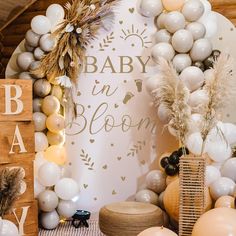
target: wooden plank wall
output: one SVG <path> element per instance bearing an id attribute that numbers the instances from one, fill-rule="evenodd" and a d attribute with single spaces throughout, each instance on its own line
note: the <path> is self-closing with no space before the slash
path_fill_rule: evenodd
<path id="1" fill-rule="evenodd" d="M 46 9 L 50 4 L 54 3 L 58 3 L 64 5 L 68 0 L 38 0 L 29 6 L 27 10 L 26 10 L 14 20 L 6 27 L 0 32 L 0 75 L 3 79 L 4 77 L 5 68 L 13 52 L 17 46 L 24 38 L 25 33 L 30 27 L 30 22 L 33 17 L 40 14 L 44 13 Z M 219 12 L 224 15 L 228 18 L 236 25 L 236 0 L 210 0 L 213 6 L 214 10 Z"/>

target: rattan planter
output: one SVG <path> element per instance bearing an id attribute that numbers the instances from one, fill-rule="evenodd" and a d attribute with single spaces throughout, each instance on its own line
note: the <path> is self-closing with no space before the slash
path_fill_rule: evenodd
<path id="1" fill-rule="evenodd" d="M 194 225 L 200 216 L 204 213 L 205 203 L 205 179 L 206 159 L 203 157 L 188 156 L 181 158 L 180 163 L 180 200 L 179 223 L 179 236 L 191 236 Z"/>

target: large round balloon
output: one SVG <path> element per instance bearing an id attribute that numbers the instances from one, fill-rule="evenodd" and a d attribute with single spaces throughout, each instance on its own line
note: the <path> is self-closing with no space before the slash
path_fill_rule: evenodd
<path id="1" fill-rule="evenodd" d="M 170 230 L 166 228 L 162 227 L 152 227 L 154 228 L 150 228 L 145 230 L 139 234 L 137 235 L 140 236 L 177 236 L 177 234 Z"/>
<path id="2" fill-rule="evenodd" d="M 236 236 L 236 212 L 234 209 L 226 208 L 218 208 L 211 210 L 202 215 L 195 225 L 192 234 L 192 236 Z"/>

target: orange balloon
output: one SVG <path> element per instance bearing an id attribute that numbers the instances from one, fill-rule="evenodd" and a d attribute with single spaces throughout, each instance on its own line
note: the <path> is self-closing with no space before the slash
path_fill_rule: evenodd
<path id="1" fill-rule="evenodd" d="M 150 228 L 145 230 L 139 234 L 137 235 L 140 236 L 178 236 L 177 234 L 170 230 L 166 228 L 162 227 L 152 227 L 154 228 Z"/>
<path id="2" fill-rule="evenodd" d="M 166 180 L 166 184 L 167 186 L 174 181 L 180 177 L 177 175 L 174 176 L 167 176 Z"/>
<path id="3" fill-rule="evenodd" d="M 224 207 L 229 208 L 233 208 L 234 210 L 235 206 L 235 199 L 231 196 L 223 196 L 221 197 L 217 200 L 215 204 L 215 208 L 220 208 Z"/>
<path id="4" fill-rule="evenodd" d="M 54 145 L 46 149 L 45 154 L 45 159 L 51 162 L 55 163 L 59 165 L 64 165 L 66 161 L 66 151 L 64 146 Z"/>
<path id="5" fill-rule="evenodd" d="M 180 10 L 183 6 L 185 1 L 183 0 L 162 0 L 163 5 L 166 10 L 169 11 L 173 11 Z"/>
<path id="6" fill-rule="evenodd" d="M 169 184 L 166 189 L 165 192 L 163 200 L 166 212 L 168 213 L 168 215 L 176 221 L 178 222 L 179 220 L 179 200 L 180 196 L 179 187 L 179 178 Z M 207 211 L 211 209 L 212 205 L 212 200 L 210 196 L 210 193 L 208 188 L 206 188 L 205 191 L 206 204 L 205 205 L 205 211 Z"/>
<path id="7" fill-rule="evenodd" d="M 193 230 L 192 235 L 193 236 L 236 236 L 236 210 L 229 208 L 216 208 L 214 209 L 209 211 L 202 215 L 196 223 Z"/>

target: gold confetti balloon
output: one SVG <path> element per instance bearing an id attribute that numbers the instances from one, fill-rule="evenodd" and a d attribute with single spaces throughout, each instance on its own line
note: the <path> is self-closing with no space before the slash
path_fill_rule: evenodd
<path id="1" fill-rule="evenodd" d="M 55 113 L 59 112 L 60 108 L 60 103 L 58 99 L 56 99 L 58 98 L 52 95 L 50 95 L 48 96 L 43 99 L 42 106 L 42 111 L 48 116 L 54 113 Z"/>
<path id="2" fill-rule="evenodd" d="M 62 115 L 54 113 L 55 114 L 50 115 L 47 119 L 46 121 L 46 125 L 49 131 L 51 131 L 53 133 L 58 133 L 64 129 L 65 127 L 65 119 Z"/>
<path id="3" fill-rule="evenodd" d="M 55 133 L 53 133 L 49 131 L 47 133 L 47 138 L 50 145 L 62 145 L 65 141 L 65 136 L 63 132 Z"/>
<path id="4" fill-rule="evenodd" d="M 221 197 L 217 200 L 215 204 L 215 208 L 223 208 L 221 207 L 228 208 L 233 208 L 234 210 L 235 206 L 235 199 L 231 196 L 223 196 Z"/>
<path id="5" fill-rule="evenodd" d="M 58 85 L 53 85 L 51 92 L 51 95 L 55 96 L 59 101 L 60 101 L 63 95 L 63 93 L 62 88 Z"/>
<path id="6" fill-rule="evenodd" d="M 56 164 L 60 165 L 64 165 L 66 161 L 66 153 L 65 148 L 64 146 L 54 145 L 46 149 L 45 154 L 45 159 Z"/>

